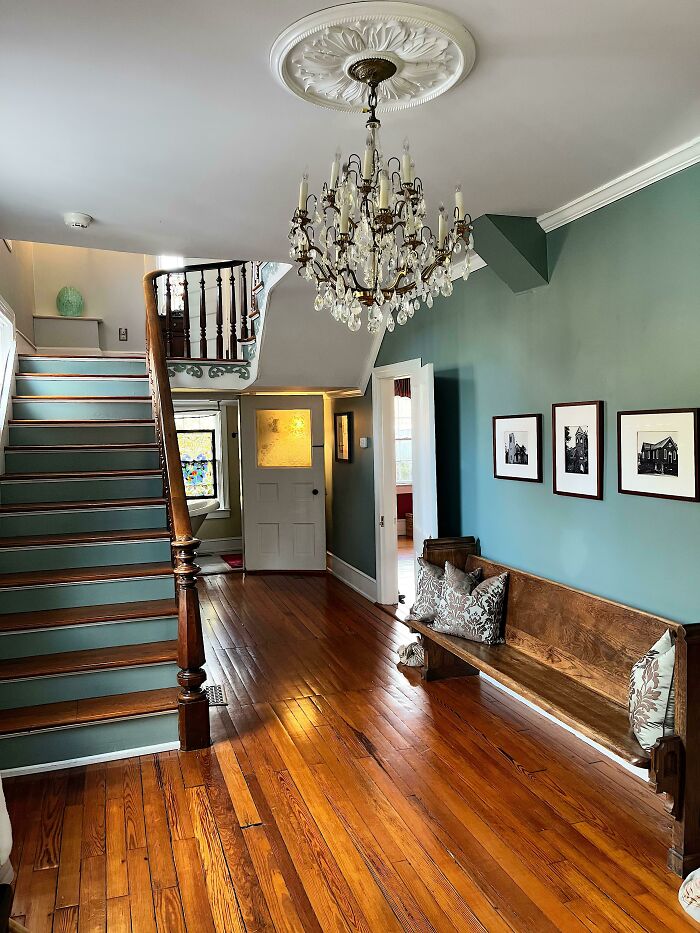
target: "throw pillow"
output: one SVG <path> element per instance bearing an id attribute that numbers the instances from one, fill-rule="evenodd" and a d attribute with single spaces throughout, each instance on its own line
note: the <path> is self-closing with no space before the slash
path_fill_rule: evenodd
<path id="1" fill-rule="evenodd" d="M 418 558 L 418 575 L 415 601 L 409 612 L 409 618 L 418 621 L 429 622 L 434 619 L 437 611 L 438 602 L 442 593 L 444 569 L 429 563 L 422 558 Z"/>
<path id="2" fill-rule="evenodd" d="M 472 588 L 468 580 L 460 580 L 456 575 L 461 573 L 457 570 L 455 574 L 446 575 L 437 617 L 432 627 L 437 631 L 488 644 L 496 644 L 502 642 L 502 616 L 508 576 L 507 572 L 487 579 Z"/>
<path id="3" fill-rule="evenodd" d="M 633 665 L 630 676 L 629 693 L 629 717 L 631 726 L 640 745 L 647 751 L 653 747 L 658 738 L 674 732 L 675 704 L 674 672 L 675 668 L 675 647 L 671 633 L 668 629 L 645 655 Z"/>

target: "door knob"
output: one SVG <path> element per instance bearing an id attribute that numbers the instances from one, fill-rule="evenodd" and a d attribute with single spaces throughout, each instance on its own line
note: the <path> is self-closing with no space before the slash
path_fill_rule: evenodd
<path id="1" fill-rule="evenodd" d="M 314 496 L 319 494 L 319 490 L 315 488 L 312 491 L 312 493 Z"/>

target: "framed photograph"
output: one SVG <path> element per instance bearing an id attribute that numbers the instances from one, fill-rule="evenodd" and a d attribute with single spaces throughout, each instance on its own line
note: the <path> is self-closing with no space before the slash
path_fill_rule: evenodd
<path id="1" fill-rule="evenodd" d="M 352 462 L 353 434 L 353 412 L 335 413 L 334 420 L 335 446 L 335 460 L 338 462 Z"/>
<path id="2" fill-rule="evenodd" d="M 542 414 L 524 414 L 526 415 L 493 416 L 493 448 L 494 474 L 495 478 L 535 482 L 542 482 Z"/>
<path id="3" fill-rule="evenodd" d="M 620 493 L 692 501 L 700 501 L 697 440 L 698 426 L 698 408 L 618 412 L 618 488 Z"/>
<path id="4" fill-rule="evenodd" d="M 554 494 L 596 499 L 603 499 L 603 401 L 598 401 L 563 403 L 552 405 L 553 485 Z"/>

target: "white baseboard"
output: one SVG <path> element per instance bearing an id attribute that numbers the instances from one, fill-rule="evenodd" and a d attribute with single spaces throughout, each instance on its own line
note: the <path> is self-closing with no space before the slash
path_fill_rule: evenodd
<path id="1" fill-rule="evenodd" d="M 376 579 L 366 574 L 330 552 L 327 552 L 327 568 L 330 573 L 372 602 L 376 602 L 377 594 Z"/>
<path id="2" fill-rule="evenodd" d="M 179 749 L 179 741 L 117 751 L 48 763 L 39 764 L 9 769 L 0 770 L 0 777 L 12 777 L 52 771 L 75 767 L 124 759 Z"/>
<path id="3" fill-rule="evenodd" d="M 227 537 L 229 538 L 207 539 L 203 539 L 197 553 L 202 555 L 223 554 L 235 554 L 242 553 L 242 537 Z"/>
<path id="4" fill-rule="evenodd" d="M 17 340 L 17 352 L 21 354 L 30 354 L 36 352 L 36 345 L 23 333 L 19 330 L 17 328 L 15 332 Z"/>
<path id="5" fill-rule="evenodd" d="M 103 350 L 102 355 L 106 357 L 115 357 L 120 358 L 125 357 L 145 359 L 145 351 L 107 350 Z"/>
<path id="6" fill-rule="evenodd" d="M 37 346 L 36 350 L 39 355 L 46 356 L 71 356 L 87 358 L 100 357 L 104 355 L 101 349 L 88 347 L 81 347 L 59 346 L 55 347 L 41 346 Z"/>

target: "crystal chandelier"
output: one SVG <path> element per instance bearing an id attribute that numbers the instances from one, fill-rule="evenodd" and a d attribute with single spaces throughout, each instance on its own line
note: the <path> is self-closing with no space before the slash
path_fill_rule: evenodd
<path id="1" fill-rule="evenodd" d="M 336 151 L 328 183 L 324 183 L 320 199 L 308 194 L 308 176 L 305 172 L 300 186 L 298 207 L 292 218 L 290 256 L 297 261 L 299 275 L 316 285 L 315 311 L 326 309 L 353 332 L 360 330 L 364 306 L 369 333 L 378 334 L 384 322 L 390 332 L 413 316 L 422 300 L 430 309 L 437 294 L 447 297 L 452 293 L 451 266 L 453 257 L 466 250 L 463 278 L 468 279 L 473 238 L 472 217 L 465 213 L 462 189 L 457 186 L 452 226 L 448 230 L 448 217 L 442 204 L 439 209 L 437 236 L 425 222 L 426 207 L 421 180 L 415 174 L 407 139 L 401 159 L 393 157 L 385 161 L 379 139 L 380 122 L 376 114 L 378 85 L 396 72 L 395 63 L 383 58 L 365 58 L 347 69 L 353 79 L 368 85 L 367 138 L 363 157 L 353 153 L 341 167 L 341 153 Z"/>

